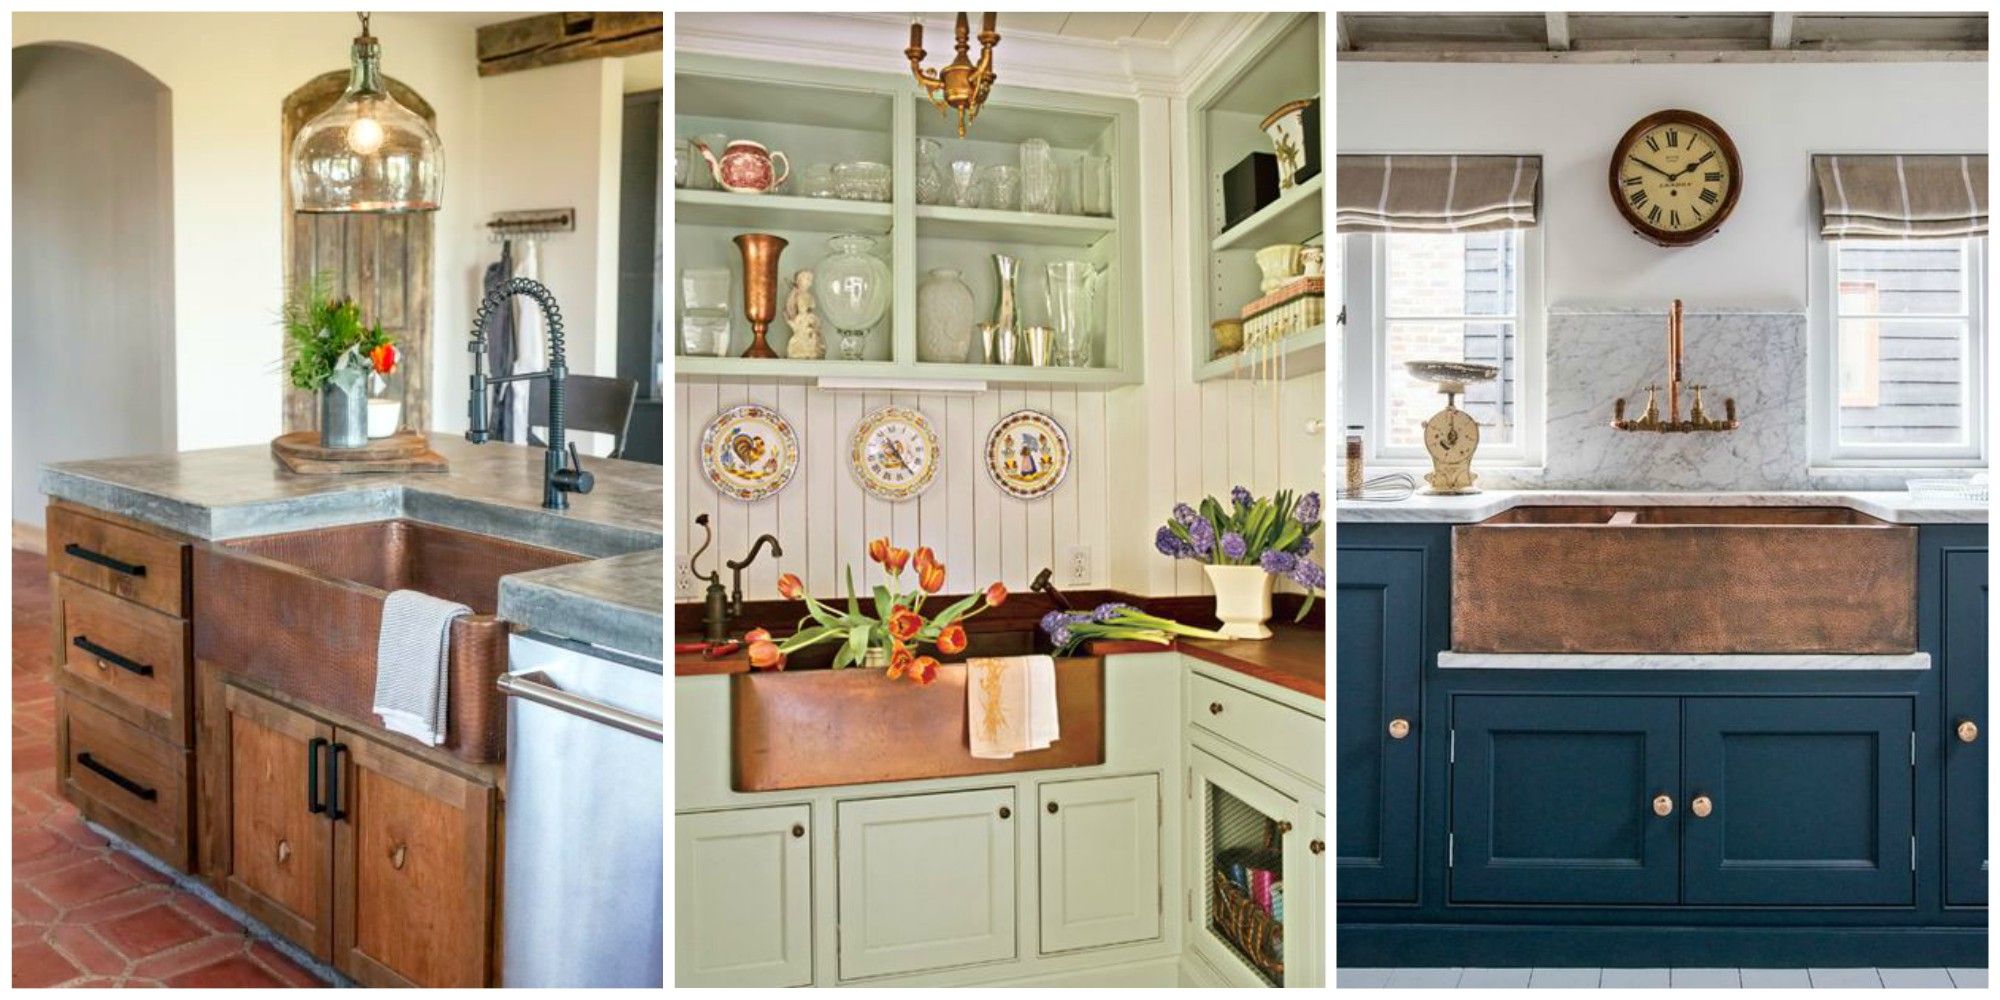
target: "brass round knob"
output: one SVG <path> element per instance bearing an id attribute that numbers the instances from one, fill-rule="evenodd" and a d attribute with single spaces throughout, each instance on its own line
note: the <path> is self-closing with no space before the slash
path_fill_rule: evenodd
<path id="1" fill-rule="evenodd" d="M 405 867 L 407 850 L 406 845 L 398 842 L 390 853 L 389 857 L 393 868 L 399 871 Z"/>
<path id="2" fill-rule="evenodd" d="M 1277 824 L 1277 830 L 1280 835 L 1285 835 L 1290 833 L 1293 828 L 1292 824 L 1288 821 L 1281 820 Z"/>
<path id="3" fill-rule="evenodd" d="M 281 865 L 287 863 L 292 854 L 292 849 L 287 840 L 282 839 L 277 843 L 276 855 L 277 863 Z"/>
<path id="4" fill-rule="evenodd" d="M 1211 702 L 1208 709 L 1212 715 L 1220 715 L 1223 711 L 1223 706 L 1218 702 Z"/>
<path id="5" fill-rule="evenodd" d="M 791 828 L 791 835 L 795 838 L 799 838 L 803 837 L 805 833 L 805 827 L 801 824 L 794 824 Z"/>
<path id="6" fill-rule="evenodd" d="M 1956 726 L 1956 735 L 1961 742 L 1970 744 L 1977 741 L 1979 734 L 1979 728 L 1971 719 L 1961 719 Z"/>
<path id="7" fill-rule="evenodd" d="M 1388 734 L 1394 739 L 1400 740 L 1406 738 L 1410 731 L 1410 724 L 1407 719 L 1397 718 L 1391 720 L 1388 725 Z"/>
<path id="8" fill-rule="evenodd" d="M 1003 820 L 1009 819 L 1011 816 L 1011 809 L 1006 806 L 1001 806 L 998 811 L 998 816 Z"/>
<path id="9" fill-rule="evenodd" d="M 1315 855 L 1323 854 L 1325 847 L 1324 841 L 1319 839 L 1314 839 L 1309 844 L 1309 850 Z"/>
<path id="10" fill-rule="evenodd" d="M 1059 811 L 1058 803 L 1051 801 L 1046 805 L 1046 811 L 1050 814 L 1057 814 Z"/>
<path id="11" fill-rule="evenodd" d="M 1674 807 L 1674 803 L 1671 797 L 1665 794 L 1659 794 L 1652 801 L 1652 808 L 1656 816 L 1665 817 L 1671 814 Z"/>
<path id="12" fill-rule="evenodd" d="M 1690 803 L 1690 809 L 1697 818 L 1707 818 L 1713 811 L 1713 801 L 1708 795 L 1697 795 Z"/>

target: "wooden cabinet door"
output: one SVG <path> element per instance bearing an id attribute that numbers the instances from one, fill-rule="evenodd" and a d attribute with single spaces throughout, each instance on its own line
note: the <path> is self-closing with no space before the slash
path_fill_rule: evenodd
<path id="1" fill-rule="evenodd" d="M 675 983 L 677 987 L 810 986 L 813 974 L 810 807 L 802 804 L 675 816 Z"/>
<path id="2" fill-rule="evenodd" d="M 328 725 L 228 684 L 222 685 L 221 768 L 209 767 L 210 776 L 220 774 L 227 799 L 219 804 L 228 842 L 223 847 L 224 870 L 218 874 L 224 896 L 280 934 L 323 960 L 332 958 L 332 826 L 323 810 L 314 808 L 325 799 L 321 784 L 333 731 Z"/>
<path id="3" fill-rule="evenodd" d="M 1942 581 L 1937 669 L 1942 671 L 1944 712 L 1943 737 L 1944 902 L 1950 906 L 1987 906 L 1988 820 L 1987 816 L 1988 728 L 1987 551 L 1983 548 L 1947 546 L 1942 551 Z M 1958 731 L 1968 721 L 1975 728 L 1970 741 L 1962 739 Z"/>
<path id="4" fill-rule="evenodd" d="M 1041 949 L 1044 954 L 1156 939 L 1161 931 L 1160 809 L 1158 775 L 1147 775 L 1042 783 L 1038 812 Z"/>
<path id="5" fill-rule="evenodd" d="M 1594 696 L 1561 697 L 1457 696 L 1453 708 L 1451 899 L 1460 903 L 1672 904 L 1678 896 L 1680 816 L 1679 698 Z M 1654 805 L 1663 794 L 1672 801 L 1663 817 Z"/>
<path id="6" fill-rule="evenodd" d="M 1424 587 L 1425 552 L 1421 549 L 1342 548 L 1338 552 L 1336 597 L 1336 749 L 1337 797 L 1341 805 L 1336 833 L 1339 895 L 1343 901 L 1410 902 L 1417 900 L 1421 747 L 1419 686 L 1425 658 Z"/>
<path id="7" fill-rule="evenodd" d="M 494 808 L 492 789 L 347 730 L 337 731 L 335 747 L 339 794 L 328 799 L 335 816 L 334 875 L 335 967 L 369 986 L 478 987 L 489 984 L 492 950 Z"/>
<path id="8" fill-rule="evenodd" d="M 1913 901 L 1913 702 L 1909 697 L 1738 698 L 1687 698 L 1684 717 L 1684 903 L 1699 905 L 1907 905 Z"/>
<path id="9" fill-rule="evenodd" d="M 1016 831 L 1023 821 L 1016 813 L 1012 787 L 937 794 L 848 801 L 837 803 L 839 977 L 849 980 L 1011 959 L 1016 956 Z"/>

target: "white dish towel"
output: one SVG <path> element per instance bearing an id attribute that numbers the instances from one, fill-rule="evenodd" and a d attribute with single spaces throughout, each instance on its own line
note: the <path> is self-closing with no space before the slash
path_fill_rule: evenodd
<path id="1" fill-rule="evenodd" d="M 993 658 L 974 658 L 967 661 L 967 705 L 971 755 L 979 759 L 1007 759 L 1020 752 L 1045 749 L 1060 738 L 1053 658 L 1043 655 Z"/>
<path id="2" fill-rule="evenodd" d="M 469 607 L 416 591 L 400 590 L 390 593 L 384 604 L 378 642 L 377 671 L 373 709 L 388 729 L 432 746 L 441 745 L 446 735 L 446 692 L 451 625 L 454 619 L 472 614 Z"/>

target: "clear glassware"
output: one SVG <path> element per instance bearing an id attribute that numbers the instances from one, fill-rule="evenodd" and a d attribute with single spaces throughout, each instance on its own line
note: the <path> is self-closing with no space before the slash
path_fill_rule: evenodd
<path id="1" fill-rule="evenodd" d="M 817 163 L 809 166 L 802 172 L 799 184 L 799 194 L 806 197 L 817 198 L 834 198 L 837 193 L 832 167 L 826 163 Z"/>
<path id="2" fill-rule="evenodd" d="M 728 354 L 732 331 L 731 313 L 729 304 L 730 272 L 725 268 L 689 268 L 682 271 L 682 302 L 683 312 L 681 328 L 683 354 L 697 356 L 724 356 Z"/>
<path id="3" fill-rule="evenodd" d="M 688 186 L 688 181 L 690 154 L 690 147 L 686 140 L 676 138 L 674 149 L 674 187 L 679 188 L 684 188 Z"/>
<path id="4" fill-rule="evenodd" d="M 976 162 L 966 159 L 954 160 L 950 165 L 950 181 L 952 202 L 956 207 L 965 208 L 977 207 L 979 199 L 978 178 L 978 168 Z"/>
<path id="5" fill-rule="evenodd" d="M 1032 138 L 1020 143 L 1018 149 L 1021 211 L 1053 214 L 1058 208 L 1059 177 L 1052 149 L 1044 139 Z"/>
<path id="6" fill-rule="evenodd" d="M 290 147 L 289 172 L 294 208 L 307 212 L 425 212 L 438 210 L 441 193 L 443 158 L 439 137 L 429 123 L 392 97 L 380 68 L 381 46 L 367 31 L 363 14 L 363 33 L 351 45 L 349 83 L 337 101 L 301 126 Z"/>
<path id="7" fill-rule="evenodd" d="M 688 188 L 694 190 L 717 190 L 720 186 L 715 182 L 711 168 L 696 145 L 691 145 L 689 152 Z M 721 157 L 727 148 L 728 136 L 720 132 L 698 135 L 694 143 L 704 145 L 717 157 Z"/>
<path id="8" fill-rule="evenodd" d="M 1075 199 L 1080 214 L 1099 217 L 1111 215 L 1111 199 L 1109 161 L 1107 157 L 1086 153 L 1076 164 Z"/>
<path id="9" fill-rule="evenodd" d="M 888 264 L 871 253 L 875 240 L 865 235 L 843 234 L 830 238 L 831 253 L 821 260 L 816 270 L 816 284 L 822 310 L 839 335 L 841 359 L 860 360 L 864 357 L 866 336 L 883 318 L 889 308 L 892 285 Z"/>
<path id="10" fill-rule="evenodd" d="M 1017 167 L 1009 165 L 992 165 L 981 170 L 981 204 L 984 208 L 1005 211 L 1017 210 L 1020 175 Z"/>
<path id="11" fill-rule="evenodd" d="M 1091 364 L 1089 283 L 1094 269 L 1088 262 L 1080 260 L 1057 260 L 1045 264 L 1045 293 L 1050 325 L 1055 329 L 1053 363 L 1058 367 L 1087 367 Z"/>
<path id="12" fill-rule="evenodd" d="M 942 145 L 937 140 L 922 137 L 918 141 L 916 175 L 916 198 L 920 205 L 935 205 L 940 202 L 944 188 L 944 177 L 938 161 L 942 153 Z"/>
<path id="13" fill-rule="evenodd" d="M 837 197 L 848 200 L 887 202 L 890 198 L 891 182 L 891 169 L 888 165 L 871 161 L 850 161 L 835 164 L 832 170 Z"/>

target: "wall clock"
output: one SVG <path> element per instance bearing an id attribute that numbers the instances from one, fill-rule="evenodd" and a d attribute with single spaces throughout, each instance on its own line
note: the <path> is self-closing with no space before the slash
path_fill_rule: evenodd
<path id="1" fill-rule="evenodd" d="M 869 413 L 856 427 L 850 449 L 850 466 L 860 485 L 874 495 L 892 501 L 908 500 L 920 494 L 932 484 L 942 459 L 936 434 L 927 418 L 918 410 L 896 406 L 885 406 Z"/>
<path id="2" fill-rule="evenodd" d="M 1704 116 L 1686 110 L 1664 110 L 1645 117 L 1628 129 L 1615 147 L 1608 175 L 1613 202 L 1639 235 L 1659 245 L 1671 247 L 1691 245 L 1712 235 L 1733 209 L 1742 188 L 1741 166 L 1734 143 L 1720 127 Z"/>

